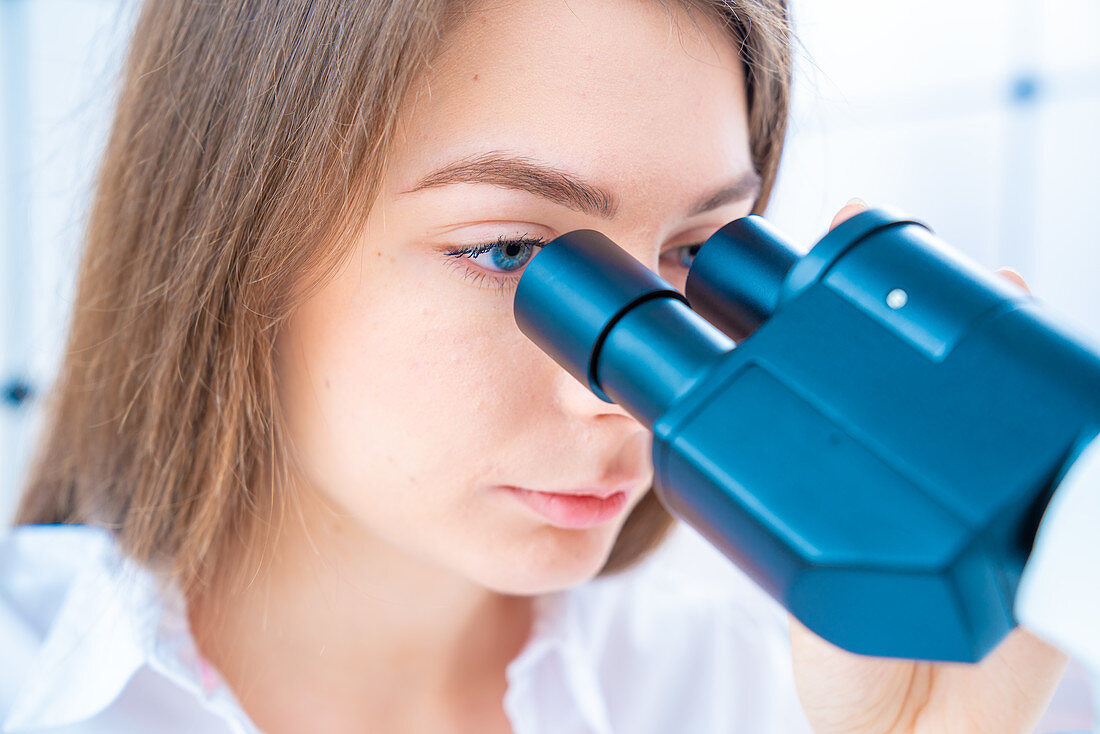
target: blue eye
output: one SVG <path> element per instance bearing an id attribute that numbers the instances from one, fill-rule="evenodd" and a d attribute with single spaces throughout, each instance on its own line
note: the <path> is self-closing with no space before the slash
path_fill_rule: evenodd
<path id="1" fill-rule="evenodd" d="M 457 261 L 466 261 L 475 263 L 477 267 L 465 267 L 464 277 L 479 283 L 486 280 L 495 281 L 502 292 L 508 285 L 518 281 L 518 273 L 533 256 L 536 250 L 547 243 L 542 237 L 508 237 L 502 234 L 496 241 L 474 245 L 465 248 L 445 249 L 443 253 Z M 688 270 L 703 242 L 671 249 L 665 253 L 671 257 L 672 265 Z"/>
<path id="2" fill-rule="evenodd" d="M 510 238 L 502 235 L 494 242 L 484 243 L 462 248 L 444 250 L 447 255 L 458 260 L 465 260 L 477 264 L 476 268 L 465 267 L 467 277 L 479 282 L 487 277 L 499 281 L 502 288 L 510 281 L 517 281 L 519 277 L 511 274 L 519 272 L 533 256 L 536 249 L 545 245 L 546 241 L 540 237 L 526 237 Z"/>
<path id="3" fill-rule="evenodd" d="M 668 251 L 674 255 L 673 260 L 674 264 L 686 269 L 690 269 L 695 256 L 704 243 L 697 243 L 692 245 L 687 245 L 675 248 Z"/>

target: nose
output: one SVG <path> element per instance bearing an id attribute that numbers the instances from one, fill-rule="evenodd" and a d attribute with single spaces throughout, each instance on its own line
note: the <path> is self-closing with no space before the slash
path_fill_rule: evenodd
<path id="1" fill-rule="evenodd" d="M 569 415 L 581 418 L 593 418 L 604 415 L 619 415 L 639 428 L 645 428 L 626 409 L 615 403 L 606 402 L 597 396 L 585 385 L 580 382 L 571 374 L 560 366 L 555 372 L 553 390 L 562 411 Z"/>

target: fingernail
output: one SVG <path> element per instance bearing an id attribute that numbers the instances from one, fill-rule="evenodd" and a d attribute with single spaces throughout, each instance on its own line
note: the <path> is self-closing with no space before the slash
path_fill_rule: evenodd
<path id="1" fill-rule="evenodd" d="M 859 205 L 866 207 L 868 207 L 866 202 L 860 198 L 854 197 L 847 201 L 844 206 Z"/>

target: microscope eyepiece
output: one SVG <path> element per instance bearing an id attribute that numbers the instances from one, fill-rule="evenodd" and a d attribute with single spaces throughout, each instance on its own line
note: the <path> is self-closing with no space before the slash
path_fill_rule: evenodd
<path id="1" fill-rule="evenodd" d="M 707 240 L 694 259 L 686 281 L 685 293 L 691 308 L 737 341 L 744 339 L 771 316 L 779 302 L 782 286 L 789 272 L 800 256 L 777 229 L 761 216 L 751 215 L 730 222 Z"/>

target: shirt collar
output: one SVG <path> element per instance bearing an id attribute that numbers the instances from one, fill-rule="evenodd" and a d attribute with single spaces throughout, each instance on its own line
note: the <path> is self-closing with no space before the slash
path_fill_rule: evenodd
<path id="1" fill-rule="evenodd" d="M 523 731 L 538 731 L 543 729 L 548 721 L 543 717 L 557 715 L 552 711 L 542 711 L 541 700 L 543 692 L 535 689 L 540 680 L 545 681 L 540 671 L 556 678 L 561 676 L 569 704 L 583 722 L 585 734 L 612 734 L 610 719 L 597 670 L 594 641 L 591 637 L 592 610 L 581 608 L 589 605 L 600 606 L 596 597 L 607 592 L 604 588 L 618 584 L 620 579 L 612 577 L 607 579 L 595 579 L 582 586 L 534 597 L 534 625 L 526 646 L 506 668 L 506 677 L 509 684 L 503 704 L 512 721 L 519 724 Z"/>
<path id="2" fill-rule="evenodd" d="M 185 602 L 176 585 L 122 554 L 106 530 L 84 525 L 79 531 L 92 537 L 73 579 L 0 729 L 7 734 L 38 728 L 64 726 L 93 717 L 106 708 L 120 695 L 136 671 L 147 665 L 198 696 L 207 707 L 233 707 L 235 703 L 227 687 L 221 685 L 214 693 L 204 684 L 201 660 L 190 634 Z M 48 543 L 52 540 L 45 531 L 40 541 Z"/>
<path id="3" fill-rule="evenodd" d="M 107 530 L 81 525 L 79 531 L 90 537 L 87 552 L 80 553 L 79 568 L 0 729 L 9 734 L 40 728 L 65 726 L 91 718 L 113 704 L 138 670 L 147 665 L 195 695 L 203 706 L 218 711 L 240 732 L 260 734 L 221 680 L 212 687 L 190 631 L 185 600 L 177 585 L 123 555 Z M 524 647 L 505 669 L 509 685 L 503 705 L 511 712 L 534 709 L 536 671 L 557 652 L 566 668 L 566 682 L 575 705 L 596 733 L 610 732 L 606 710 L 599 693 L 592 643 L 587 634 L 577 588 L 536 596 L 532 631 Z M 599 593 L 612 579 L 596 579 L 585 585 L 587 594 Z M 43 533 L 43 545 L 53 540 Z"/>

